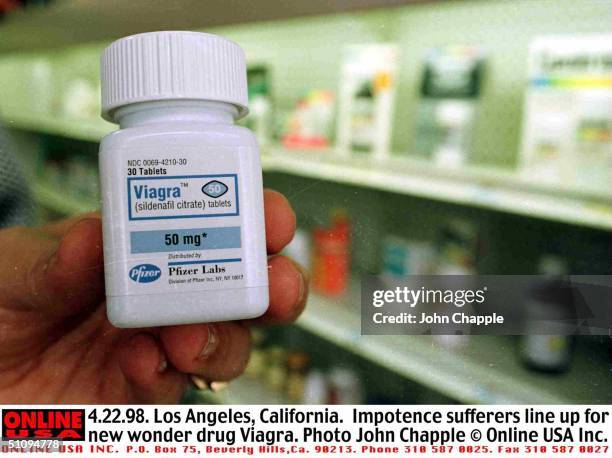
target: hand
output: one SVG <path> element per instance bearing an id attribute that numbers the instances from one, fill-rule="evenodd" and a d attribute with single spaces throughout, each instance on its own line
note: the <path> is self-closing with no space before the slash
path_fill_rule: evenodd
<path id="1" fill-rule="evenodd" d="M 188 383 L 188 374 L 197 374 L 208 380 L 229 380 L 241 374 L 247 363 L 250 351 L 249 321 L 138 329 L 117 329 L 108 322 L 104 303 L 104 290 L 101 223 L 97 214 L 53 223 L 40 229 L 10 228 L 0 232 L 0 403 L 177 403 Z M 288 323 L 296 319 L 304 308 L 307 294 L 307 281 L 300 268 L 286 257 L 274 256 L 269 261 L 270 305 L 265 315 L 255 321 L 262 323 Z M 292 239 L 295 229 L 295 216 L 287 200 L 279 193 L 267 190 L 264 194 L 268 254 L 275 255 Z"/>

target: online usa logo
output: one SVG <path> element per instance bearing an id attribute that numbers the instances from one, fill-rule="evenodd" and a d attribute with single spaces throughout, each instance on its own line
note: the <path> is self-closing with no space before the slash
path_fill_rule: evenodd
<path id="1" fill-rule="evenodd" d="M 141 264 L 134 267 L 130 269 L 129 275 L 130 279 L 138 283 L 150 283 L 155 281 L 160 278 L 161 274 L 161 269 L 154 265 L 150 264 Z"/>
<path id="2" fill-rule="evenodd" d="M 6 439 L 24 439 L 28 438 L 49 439 L 60 439 L 66 441 L 81 441 L 85 440 L 85 410 L 81 409 L 4 409 L 2 412 L 2 437 Z"/>

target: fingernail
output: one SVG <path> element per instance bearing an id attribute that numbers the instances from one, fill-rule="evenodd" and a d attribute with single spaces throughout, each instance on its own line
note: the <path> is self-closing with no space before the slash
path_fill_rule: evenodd
<path id="1" fill-rule="evenodd" d="M 160 352 L 160 359 L 157 370 L 160 373 L 164 373 L 168 366 L 168 363 L 165 354 L 162 352 Z"/>
<path id="2" fill-rule="evenodd" d="M 202 349 L 199 354 L 199 359 L 206 359 L 212 355 L 216 350 L 219 344 L 219 340 L 217 330 L 215 325 L 209 324 L 208 325 L 207 339 Z"/>
<path id="3" fill-rule="evenodd" d="M 214 382 L 210 382 L 210 390 L 215 393 L 217 393 L 227 388 L 229 384 L 229 382 L 212 381 Z"/>
<path id="4" fill-rule="evenodd" d="M 201 391 L 205 391 L 209 389 L 210 387 L 207 381 L 203 378 L 197 375 L 191 373 L 190 378 L 192 382 L 197 389 Z"/>
<path id="5" fill-rule="evenodd" d="M 299 280 L 298 299 L 298 303 L 300 303 L 304 300 L 307 293 L 308 274 L 304 268 L 298 263 L 294 261 L 291 262 L 296 266 L 300 278 Z"/>
<path id="6" fill-rule="evenodd" d="M 301 303 L 304 299 L 306 288 L 305 284 L 306 282 L 304 275 L 300 272 L 300 278 L 298 294 L 298 303 Z"/>

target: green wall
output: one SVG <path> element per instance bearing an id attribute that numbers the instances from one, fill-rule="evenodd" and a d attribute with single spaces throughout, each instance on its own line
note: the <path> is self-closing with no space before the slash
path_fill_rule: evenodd
<path id="1" fill-rule="evenodd" d="M 251 62 L 267 62 L 272 69 L 276 103 L 280 113 L 289 111 L 299 97 L 313 87 L 337 89 L 343 46 L 354 43 L 397 41 L 402 52 L 394 129 L 393 150 L 401 154 L 408 151 L 413 140 L 415 114 L 423 56 L 429 47 L 454 43 L 483 43 L 490 52 L 484 87 L 480 118 L 477 124 L 473 155 L 476 161 L 508 166 L 514 164 L 519 142 L 528 43 L 536 36 L 546 34 L 612 32 L 612 0 L 467 0 L 420 4 L 382 10 L 223 27 L 209 30 L 235 40 L 244 47 Z M 96 43 L 53 53 L 54 91 L 61 91 L 67 80 L 77 75 L 93 79 L 97 77 L 99 54 L 105 43 Z M 38 97 L 32 96 L 27 76 L 16 70 L 15 59 L 22 61 L 28 57 L 0 58 L 0 106 L 30 106 Z"/>

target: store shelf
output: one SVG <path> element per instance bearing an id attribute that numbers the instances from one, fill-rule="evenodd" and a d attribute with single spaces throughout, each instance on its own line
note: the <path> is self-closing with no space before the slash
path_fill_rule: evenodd
<path id="1" fill-rule="evenodd" d="M 612 230 L 612 187 L 599 191 L 578 189 L 562 185 L 539 184 L 516 173 L 495 168 L 467 167 L 448 169 L 434 166 L 430 163 L 406 158 L 394 159 L 383 162 L 364 158 L 344 157 L 331 151 L 317 152 L 290 151 L 272 147 L 261 156 L 264 171 L 283 173 L 363 187 L 440 201 L 488 209 L 540 219 L 605 230 Z M 13 115 L 5 113 L 2 120 L 11 127 L 90 141 L 98 141 L 113 128 L 112 124 L 92 121 L 69 121 L 57 118 L 34 115 Z"/>
<path id="2" fill-rule="evenodd" d="M 489 209 L 536 218 L 607 230 L 612 230 L 612 188 L 604 192 L 586 191 L 559 185 L 537 185 L 515 173 L 492 168 L 472 167 L 445 169 L 423 161 L 404 159 L 395 159 L 384 162 L 352 157 L 344 158 L 330 151 L 305 153 L 282 150 L 274 150 L 263 157 L 265 170 L 358 186 L 441 201 Z"/>
<path id="3" fill-rule="evenodd" d="M 219 404 L 274 405 L 288 404 L 292 403 L 285 397 L 267 388 L 261 381 L 243 376 L 229 383 L 228 387 L 219 392 L 215 393 L 208 391 L 198 391 L 194 390 L 188 394 L 187 402 L 194 403 Z"/>
<path id="4" fill-rule="evenodd" d="M 34 199 L 38 204 L 47 209 L 66 216 L 98 210 L 100 206 L 99 202 L 89 201 L 84 201 L 71 196 L 66 193 L 52 187 L 51 185 L 42 183 L 35 183 L 32 188 Z"/>
<path id="5" fill-rule="evenodd" d="M 46 115 L 22 113 L 21 114 L 7 113 L 2 113 L 1 121 L 8 127 L 23 130 L 27 130 L 81 140 L 99 142 L 103 136 L 116 129 L 114 125 L 101 120 L 97 121 L 82 119 L 68 119 Z"/>
<path id="6" fill-rule="evenodd" d="M 612 375 L 610 363 L 583 349 L 577 351 L 572 369 L 569 373 L 560 375 L 540 374 L 526 369 L 519 360 L 514 339 L 505 337 L 491 336 L 471 336 L 465 345 L 453 350 L 445 347 L 433 336 L 361 336 L 360 331 L 359 298 L 347 304 L 312 295 L 303 315 L 297 322 L 298 326 L 361 357 L 463 403 L 493 404 L 555 404 L 578 403 L 612 403 Z"/>

